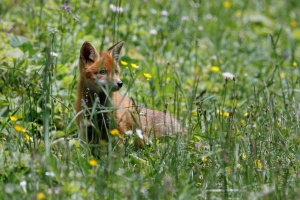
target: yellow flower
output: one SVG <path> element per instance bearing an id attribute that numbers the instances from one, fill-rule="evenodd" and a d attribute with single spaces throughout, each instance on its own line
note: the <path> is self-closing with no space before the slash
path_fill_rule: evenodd
<path id="1" fill-rule="evenodd" d="M 241 155 L 242 159 L 245 160 L 247 156 L 246 153 L 242 152 Z"/>
<path id="2" fill-rule="evenodd" d="M 229 117 L 231 115 L 227 112 L 223 112 L 219 110 L 217 110 L 217 114 L 218 114 L 225 117 Z"/>
<path id="3" fill-rule="evenodd" d="M 227 166 L 226 168 L 225 168 L 228 173 L 231 173 L 232 171 L 232 169 L 231 168 Z"/>
<path id="4" fill-rule="evenodd" d="M 110 130 L 110 134 L 114 136 L 119 135 L 120 134 L 118 129 L 112 129 L 114 130 Z"/>
<path id="5" fill-rule="evenodd" d="M 187 85 L 185 85 L 184 88 L 184 90 L 189 90 L 191 88 Z"/>
<path id="6" fill-rule="evenodd" d="M 126 62 L 121 60 L 120 62 L 123 66 L 127 66 L 129 64 Z"/>
<path id="7" fill-rule="evenodd" d="M 166 82 L 170 82 L 171 78 L 169 77 L 167 77 L 166 80 Z"/>
<path id="8" fill-rule="evenodd" d="M 230 8 L 231 4 L 229 1 L 224 1 L 223 3 L 223 7 L 227 9 Z"/>
<path id="9" fill-rule="evenodd" d="M 131 64 L 131 67 L 136 69 L 140 67 L 139 66 L 135 64 Z"/>
<path id="10" fill-rule="evenodd" d="M 245 127 L 246 125 L 245 121 L 243 120 L 240 121 L 241 126 Z"/>
<path id="11" fill-rule="evenodd" d="M 293 67 L 297 67 L 297 62 L 294 61 L 292 64 Z"/>
<path id="12" fill-rule="evenodd" d="M 148 80 L 150 80 L 152 77 L 152 75 L 148 73 L 144 73 L 144 77 Z"/>
<path id="13" fill-rule="evenodd" d="M 208 158 L 206 157 L 202 157 L 202 160 L 205 164 L 208 160 Z"/>
<path id="14" fill-rule="evenodd" d="M 255 160 L 254 163 L 255 166 L 260 169 L 262 168 L 262 164 L 260 160 Z"/>
<path id="15" fill-rule="evenodd" d="M 45 199 L 45 194 L 40 192 L 36 194 L 36 198 L 39 199 Z"/>
<path id="16" fill-rule="evenodd" d="M 15 116 L 10 116 L 10 120 L 14 122 L 18 120 L 19 119 Z"/>
<path id="17" fill-rule="evenodd" d="M 213 72 L 219 73 L 220 72 L 220 68 L 216 66 L 213 66 L 209 67 L 209 70 Z"/>
<path id="18" fill-rule="evenodd" d="M 286 76 L 287 75 L 283 72 L 280 73 L 281 78 L 285 78 Z"/>
<path id="19" fill-rule="evenodd" d="M 93 167 L 97 166 L 98 164 L 96 160 L 92 159 L 90 160 L 89 161 L 89 165 L 91 165 Z"/>
<path id="20" fill-rule="evenodd" d="M 30 139 L 30 135 L 29 134 L 25 134 L 25 138 L 28 142 Z"/>
<path id="21" fill-rule="evenodd" d="M 26 129 L 21 126 L 16 124 L 15 126 L 14 124 L 14 128 L 17 132 L 21 132 L 25 133 L 26 131 Z"/>
<path id="22" fill-rule="evenodd" d="M 295 20 L 291 20 L 290 24 L 292 27 L 296 27 L 297 25 L 297 21 Z"/>
<path id="23" fill-rule="evenodd" d="M 225 117 L 229 117 L 231 115 L 227 112 L 223 112 L 223 116 Z"/>

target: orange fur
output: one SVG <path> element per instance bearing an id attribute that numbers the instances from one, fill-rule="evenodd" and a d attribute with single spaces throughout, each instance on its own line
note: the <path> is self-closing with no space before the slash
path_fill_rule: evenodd
<path id="1" fill-rule="evenodd" d="M 144 135 L 154 135 L 159 136 L 179 132 L 184 132 L 178 121 L 171 115 L 162 112 L 136 106 L 132 100 L 118 92 L 117 92 L 122 86 L 122 82 L 120 79 L 120 68 L 118 64 L 119 54 L 124 43 L 125 42 L 120 42 L 111 47 L 107 51 L 98 53 L 92 44 L 86 41 L 82 46 L 80 53 L 79 64 L 79 69 L 80 75 L 78 83 L 78 87 L 76 105 L 76 109 L 78 116 L 76 120 L 79 128 L 80 133 L 79 137 L 89 143 L 97 144 L 102 139 L 108 139 L 108 129 L 117 128 L 122 135 L 129 130 L 135 131 L 137 128 L 141 129 Z M 96 103 L 96 107 L 99 113 L 93 114 L 91 110 Z M 113 112 L 113 116 L 109 114 Z M 114 124 L 110 122 L 114 120 Z M 112 124 L 116 127 L 111 127 Z M 93 119 L 89 121 L 90 117 Z"/>

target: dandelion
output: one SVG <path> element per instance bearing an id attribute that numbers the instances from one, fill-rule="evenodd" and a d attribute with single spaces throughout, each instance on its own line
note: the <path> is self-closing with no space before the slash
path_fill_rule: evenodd
<path id="1" fill-rule="evenodd" d="M 152 77 L 152 75 L 148 73 L 144 73 L 144 77 L 148 80 L 150 80 Z"/>
<path id="2" fill-rule="evenodd" d="M 297 25 L 297 21 L 295 20 L 291 20 L 290 24 L 292 27 L 296 27 Z"/>
<path id="3" fill-rule="evenodd" d="M 187 85 L 185 85 L 184 88 L 184 90 L 189 90 L 191 88 Z"/>
<path id="4" fill-rule="evenodd" d="M 229 117 L 231 115 L 227 112 L 223 112 L 223 116 L 225 117 Z"/>
<path id="5" fill-rule="evenodd" d="M 208 158 L 206 157 L 202 157 L 202 159 L 201 159 L 204 163 L 208 162 Z"/>
<path id="6" fill-rule="evenodd" d="M 161 15 L 167 17 L 169 15 L 168 11 L 164 10 L 161 12 Z"/>
<path id="7" fill-rule="evenodd" d="M 232 169 L 231 168 L 227 166 L 226 168 L 225 168 L 228 173 L 231 173 L 232 171 Z"/>
<path id="8" fill-rule="evenodd" d="M 247 156 L 246 153 L 242 152 L 241 154 L 241 158 L 244 160 L 245 160 Z"/>
<path id="9" fill-rule="evenodd" d="M 97 166 L 98 164 L 96 160 L 92 159 L 90 160 L 89 161 L 89 165 L 91 165 L 93 167 Z"/>
<path id="10" fill-rule="evenodd" d="M 26 131 L 26 129 L 21 126 L 16 124 L 15 126 L 14 124 L 14 128 L 17 132 L 21 132 L 25 133 Z"/>
<path id="11" fill-rule="evenodd" d="M 19 119 L 15 116 L 10 116 L 10 120 L 13 122 L 17 121 Z"/>
<path id="12" fill-rule="evenodd" d="M 50 56 L 53 57 L 58 57 L 58 53 L 54 52 L 50 52 Z"/>
<path id="13" fill-rule="evenodd" d="M 220 68 L 216 66 L 215 66 L 208 67 L 209 70 L 213 72 L 219 73 L 220 72 Z"/>
<path id="14" fill-rule="evenodd" d="M 223 3 L 223 7 L 227 9 L 231 7 L 231 3 L 228 1 L 224 1 Z"/>
<path id="15" fill-rule="evenodd" d="M 227 112 L 223 112 L 218 109 L 217 111 L 217 115 L 218 114 L 221 116 L 228 117 L 231 115 Z"/>
<path id="16" fill-rule="evenodd" d="M 254 163 L 255 166 L 260 169 L 262 168 L 262 164 L 260 160 L 255 160 Z"/>
<path id="17" fill-rule="evenodd" d="M 44 193 L 39 192 L 39 193 L 36 194 L 36 198 L 38 199 L 42 199 L 40 200 L 45 199 L 45 197 L 46 197 Z"/>
<path id="18" fill-rule="evenodd" d="M 138 69 L 139 67 L 139 66 L 135 64 L 131 64 L 131 67 L 135 69 Z"/>
<path id="19" fill-rule="evenodd" d="M 197 182 L 198 187 L 199 186 L 202 186 L 202 183 L 201 182 Z"/>
<path id="20" fill-rule="evenodd" d="M 110 134 L 114 136 L 116 136 L 120 134 L 118 129 L 114 129 L 110 131 Z"/>
<path id="21" fill-rule="evenodd" d="M 285 78 L 286 76 L 287 75 L 283 72 L 281 72 L 280 75 L 281 78 Z"/>
<path id="22" fill-rule="evenodd" d="M 142 131 L 139 129 L 136 130 L 136 135 L 141 139 L 143 139 L 144 138 L 142 134 Z"/>
<path id="23" fill-rule="evenodd" d="M 166 82 L 170 82 L 171 78 L 169 77 L 167 77 L 166 80 Z"/>
<path id="24" fill-rule="evenodd" d="M 246 125 L 245 121 L 243 120 L 240 121 L 241 126 L 245 127 Z"/>
<path id="25" fill-rule="evenodd" d="M 221 74 L 223 75 L 222 76 L 226 78 L 234 80 L 233 79 L 236 77 L 234 75 L 229 72 L 225 72 Z"/>
<path id="26" fill-rule="evenodd" d="M 152 35 L 156 35 L 158 33 L 157 30 L 153 29 L 152 29 L 148 32 Z"/>
<path id="27" fill-rule="evenodd" d="M 127 66 L 129 64 L 126 62 L 121 60 L 120 62 L 123 66 Z"/>
<path id="28" fill-rule="evenodd" d="M 30 141 L 30 135 L 29 134 L 25 134 L 25 139 L 28 141 Z"/>
<path id="29" fill-rule="evenodd" d="M 125 10 L 121 7 L 116 6 L 112 4 L 109 5 L 111 6 L 109 6 L 112 12 L 121 13 L 125 12 L 123 11 Z"/>
<path id="30" fill-rule="evenodd" d="M 297 67 L 297 62 L 294 61 L 292 64 L 293 67 Z"/>

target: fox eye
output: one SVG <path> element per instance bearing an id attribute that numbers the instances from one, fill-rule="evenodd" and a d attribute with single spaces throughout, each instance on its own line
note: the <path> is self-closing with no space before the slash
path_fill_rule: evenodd
<path id="1" fill-rule="evenodd" d="M 119 74 L 119 72 L 116 68 L 115 73 L 115 74 Z"/>
<path id="2" fill-rule="evenodd" d="M 98 74 L 105 75 L 107 74 L 107 70 L 100 70 L 98 73 Z"/>

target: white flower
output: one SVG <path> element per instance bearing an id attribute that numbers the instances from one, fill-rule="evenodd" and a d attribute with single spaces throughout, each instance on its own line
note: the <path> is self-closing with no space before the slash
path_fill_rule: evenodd
<path id="1" fill-rule="evenodd" d="M 50 55 L 53 57 L 58 57 L 58 54 L 55 52 L 50 52 Z"/>
<path id="2" fill-rule="evenodd" d="M 55 173 L 51 172 L 45 172 L 46 177 L 47 176 L 54 177 L 55 175 Z"/>
<path id="3" fill-rule="evenodd" d="M 130 136 L 133 134 L 132 130 L 127 130 L 129 131 L 125 131 L 125 135 Z"/>
<path id="4" fill-rule="evenodd" d="M 153 29 L 152 29 L 148 32 L 152 35 L 156 35 L 157 34 L 157 30 Z"/>
<path id="5" fill-rule="evenodd" d="M 111 6 L 109 6 L 112 12 L 123 13 L 124 11 L 125 10 L 121 7 L 116 6 L 112 4 L 109 5 Z"/>
<path id="6" fill-rule="evenodd" d="M 203 26 L 198 26 L 198 30 L 201 31 L 205 30 L 204 29 Z"/>
<path id="7" fill-rule="evenodd" d="M 136 129 L 136 135 L 141 139 L 143 139 L 144 138 L 142 134 L 142 131 L 140 129 Z"/>
<path id="8" fill-rule="evenodd" d="M 21 187 L 25 187 L 27 184 L 28 183 L 24 180 L 25 181 L 21 181 L 20 184 Z"/>
<path id="9" fill-rule="evenodd" d="M 189 17 L 187 16 L 182 16 L 181 18 L 181 22 L 182 20 L 184 22 L 189 20 Z"/>
<path id="10" fill-rule="evenodd" d="M 170 14 L 165 10 L 164 9 L 161 13 L 162 16 L 168 16 Z"/>
<path id="11" fill-rule="evenodd" d="M 213 55 L 209 58 L 212 60 L 217 60 L 217 56 L 215 55 Z"/>
<path id="12" fill-rule="evenodd" d="M 235 78 L 235 76 L 229 72 L 226 72 L 222 73 L 222 75 L 223 77 L 231 79 Z"/>

